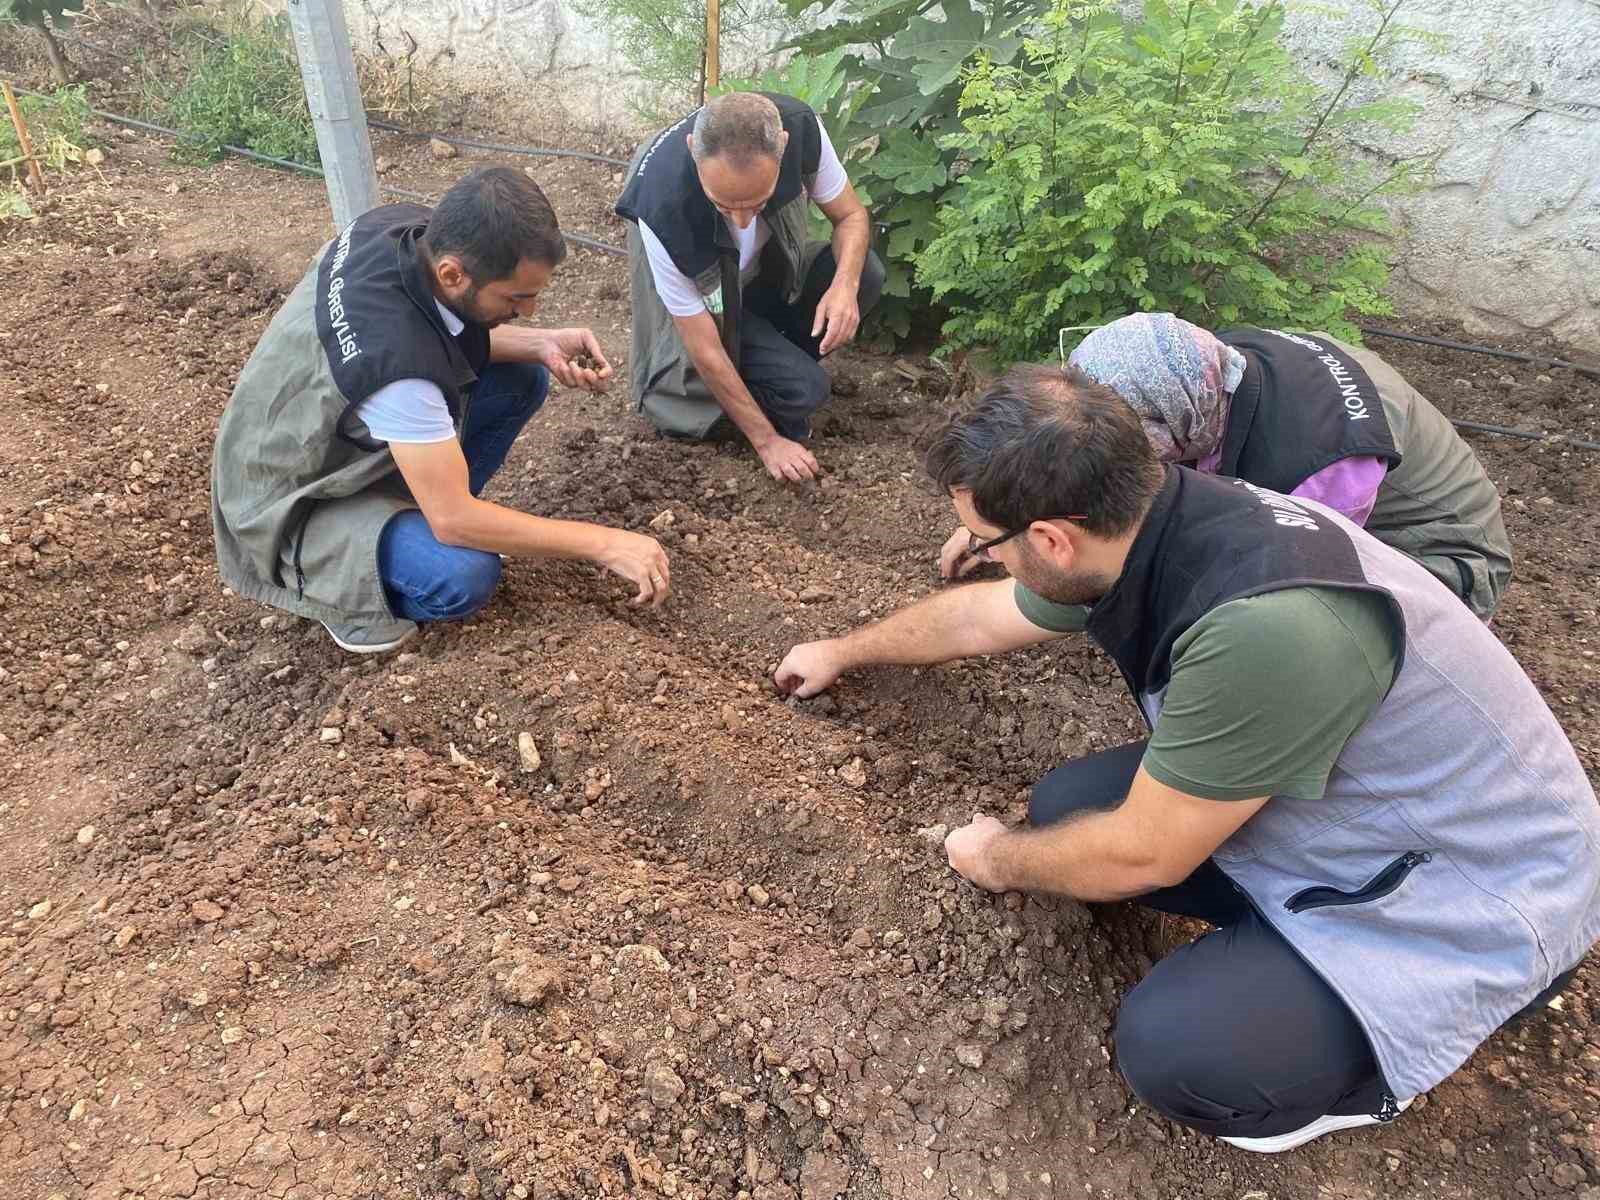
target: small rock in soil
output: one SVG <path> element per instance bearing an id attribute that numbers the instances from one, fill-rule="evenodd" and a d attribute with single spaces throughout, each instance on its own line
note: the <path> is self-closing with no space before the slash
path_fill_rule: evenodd
<path id="1" fill-rule="evenodd" d="M 429 147 L 430 153 L 435 160 L 447 160 L 457 157 L 459 152 L 455 145 L 436 137 L 429 140 Z"/>
<path id="2" fill-rule="evenodd" d="M 114 945 L 119 950 L 126 949 L 139 935 L 139 931 L 136 926 L 130 924 L 121 928 L 115 936 Z"/>
<path id="3" fill-rule="evenodd" d="M 802 603 L 810 604 L 834 599 L 834 593 L 822 587 L 815 585 L 811 585 L 804 588 L 798 595 L 798 600 Z"/>
<path id="4" fill-rule="evenodd" d="M 221 919 L 225 911 L 220 905 L 208 900 L 201 900 L 194 903 L 191 908 L 191 912 L 197 921 L 204 923 L 211 923 Z"/>
<path id="5" fill-rule="evenodd" d="M 752 884 L 744 891 L 750 901 L 758 907 L 766 907 L 770 901 L 769 893 L 759 884 Z"/>
<path id="6" fill-rule="evenodd" d="M 91 148 L 84 152 L 83 160 L 87 166 L 100 166 L 105 162 L 106 158 L 105 152 L 99 148 Z"/>
<path id="7" fill-rule="evenodd" d="M 815 1150 L 807 1152 L 800 1171 L 801 1200 L 833 1200 L 848 1190 L 850 1183 L 850 1168 L 847 1161 L 835 1154 L 828 1154 Z"/>
<path id="8" fill-rule="evenodd" d="M 958 1044 L 955 1050 L 955 1057 L 959 1063 L 975 1070 L 982 1068 L 984 1061 L 984 1056 L 981 1047 L 970 1043 Z"/>
<path id="9" fill-rule="evenodd" d="M 646 1070 L 644 1078 L 644 1089 L 647 1097 L 657 1108 L 666 1108 L 676 1103 L 686 1088 L 683 1080 L 668 1066 L 662 1063 L 652 1063 Z"/>
<path id="10" fill-rule="evenodd" d="M 96 828 L 92 825 L 85 825 L 77 831 L 76 838 L 77 845 L 88 846 L 93 842 L 96 832 Z"/>
<path id="11" fill-rule="evenodd" d="M 32 906 L 29 911 L 28 915 L 31 920 L 41 920 L 49 916 L 53 906 L 51 901 L 45 900 Z"/>
<path id="12" fill-rule="evenodd" d="M 846 765 L 839 769 L 839 777 L 852 788 L 859 789 L 864 787 L 867 782 L 867 774 L 862 757 L 857 756 Z"/>
<path id="13" fill-rule="evenodd" d="M 386 174 L 394 168 L 395 164 L 393 159 L 388 157 L 379 155 L 375 160 L 374 167 L 377 174 L 382 175 Z"/>
<path id="14" fill-rule="evenodd" d="M 505 978 L 495 980 L 495 993 L 504 1002 L 524 1007 L 537 1007 L 560 988 L 560 973 L 552 963 L 529 951 L 517 951 L 506 959 L 497 961 L 497 969 L 506 970 Z"/>
<path id="15" fill-rule="evenodd" d="M 670 964 L 657 948 L 648 944 L 638 943 L 624 946 L 617 951 L 615 960 L 619 968 L 633 975 L 637 975 L 646 967 L 660 973 L 669 973 L 671 969 Z"/>
<path id="16" fill-rule="evenodd" d="M 540 767 L 542 760 L 534 740 L 533 736 L 530 732 L 524 731 L 518 734 L 518 749 L 521 762 L 521 770 L 526 773 L 536 772 Z"/>
<path id="17" fill-rule="evenodd" d="M 182 631 L 172 644 L 178 650 L 196 657 L 202 657 L 211 644 L 212 638 L 201 624 L 193 624 Z"/>

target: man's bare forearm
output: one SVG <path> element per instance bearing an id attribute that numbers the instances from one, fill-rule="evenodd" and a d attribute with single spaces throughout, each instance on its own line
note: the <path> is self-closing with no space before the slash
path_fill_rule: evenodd
<path id="1" fill-rule="evenodd" d="M 995 839 L 989 849 L 989 864 L 1001 889 L 1069 896 L 1078 900 L 1105 902 L 1140 896 L 1164 885 L 1151 847 L 1140 842 L 1138 831 L 1123 828 L 1114 812 L 1089 814 L 1038 829 L 1013 830 Z"/>
<path id="2" fill-rule="evenodd" d="M 723 345 L 715 319 L 706 311 L 690 317 L 674 317 L 675 325 L 691 361 L 725 414 L 758 450 L 777 436 L 774 428 L 751 394 Z"/>
<path id="3" fill-rule="evenodd" d="M 436 519 L 442 527 L 433 529 L 435 536 L 443 543 L 521 558 L 554 558 L 599 561 L 613 531 L 603 526 L 578 521 L 544 518 L 475 498 L 469 498 L 446 518 L 430 517 L 430 526 Z"/>
<path id="4" fill-rule="evenodd" d="M 490 360 L 497 363 L 537 362 L 550 340 L 550 334 L 547 330 L 506 324 L 495 327 L 490 331 Z"/>
<path id="5" fill-rule="evenodd" d="M 712 347 L 697 348 L 699 353 L 691 352 L 691 357 L 714 397 L 728 417 L 752 445 L 758 449 L 777 434 L 775 429 L 755 400 L 719 341 Z"/>
<path id="6" fill-rule="evenodd" d="M 835 225 L 831 239 L 836 266 L 835 283 L 843 283 L 851 287 L 858 287 L 865 263 L 870 233 L 870 218 L 864 207 L 845 217 Z"/>
<path id="7" fill-rule="evenodd" d="M 930 665 L 972 656 L 1001 653 L 1053 639 L 1056 635 L 1029 624 L 1016 609 L 1011 581 L 999 580 L 961 586 L 940 591 L 874 624 L 859 629 L 840 640 L 839 648 L 850 668 L 873 665 Z"/>

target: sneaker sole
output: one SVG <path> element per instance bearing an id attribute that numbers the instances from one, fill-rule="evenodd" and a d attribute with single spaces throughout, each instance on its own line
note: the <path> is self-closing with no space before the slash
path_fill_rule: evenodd
<path id="1" fill-rule="evenodd" d="M 398 648 L 413 636 L 417 631 L 415 626 L 400 637 L 385 643 L 349 643 L 339 637 L 326 623 L 322 623 L 330 638 L 342 649 L 348 652 L 358 654 L 372 654 L 385 653 Z"/>
<path id="2" fill-rule="evenodd" d="M 1221 1140 L 1240 1149 L 1254 1153 L 1273 1154 L 1287 1152 L 1330 1133 L 1388 1123 L 1370 1115 L 1358 1114 L 1343 1116 L 1325 1116 L 1299 1129 L 1271 1137 L 1253 1138 L 1222 1137 Z M 1402 1113 L 1412 1103 L 1409 1099 L 1397 1105 Z"/>

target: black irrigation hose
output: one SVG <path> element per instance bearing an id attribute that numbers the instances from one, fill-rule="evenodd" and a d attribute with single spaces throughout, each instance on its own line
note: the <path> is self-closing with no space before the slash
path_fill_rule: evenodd
<path id="1" fill-rule="evenodd" d="M 220 147 L 224 152 L 251 160 L 289 169 L 318 177 L 324 177 L 324 171 L 319 167 L 260 153 L 245 147 L 225 144 Z M 120 124 L 179 139 L 185 137 L 181 131 L 133 118 L 97 109 L 89 109 L 93 115 Z M 582 245 L 615 255 L 626 257 L 627 250 L 578 234 L 563 232 L 564 238 Z M 385 191 L 409 199 L 430 202 L 433 198 L 425 194 L 381 184 Z M 45 94 L 22 88 L 14 88 L 18 94 L 46 98 Z"/>
<path id="2" fill-rule="evenodd" d="M 1600 380 L 1600 368 L 1585 367 L 1565 360 L 1467 343 L 1425 335 L 1413 334 L 1373 327 L 1362 326 L 1360 331 L 1366 335 L 1414 342 L 1482 354 L 1557 368 L 1572 370 L 1587 377 Z"/>
<path id="3" fill-rule="evenodd" d="M 444 132 L 411 130 L 395 123 L 369 118 L 367 123 L 370 127 L 419 139 L 427 138 L 437 139 L 453 146 L 538 157 L 542 156 L 575 158 L 620 167 L 627 167 L 626 161 L 592 153 L 554 148 L 524 146 L 498 143 L 459 137 Z"/>
<path id="4" fill-rule="evenodd" d="M 1455 419 L 1450 422 L 1458 428 L 1474 431 L 1535 441 L 1546 441 L 1557 444 L 1572 446 L 1589 450 L 1600 451 L 1600 442 L 1587 441 L 1558 434 L 1547 434 L 1498 425 Z"/>

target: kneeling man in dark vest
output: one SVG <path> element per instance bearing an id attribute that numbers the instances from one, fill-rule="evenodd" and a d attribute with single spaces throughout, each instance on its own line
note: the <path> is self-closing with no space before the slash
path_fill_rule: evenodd
<path id="1" fill-rule="evenodd" d="M 928 664 L 1022 648 L 1084 629 L 1117 664 L 1150 728 L 1147 739 L 1060 765 L 1034 786 L 1026 828 L 978 815 L 945 839 L 950 865 L 980 888 L 1055 893 L 1093 902 L 1127 898 L 1219 927 L 1161 960 L 1123 1002 L 1116 1031 L 1117 1062 L 1135 1094 L 1170 1119 L 1256 1152 L 1288 1150 L 1324 1133 L 1390 1120 L 1451 1073 L 1500 1025 L 1551 1000 L 1600 934 L 1600 809 L 1578 757 L 1538 691 L 1499 640 L 1434 574 L 1321 503 L 1160 463 L 1136 415 L 1115 392 L 1074 369 L 1018 368 L 931 437 L 925 462 L 970 534 L 972 556 L 1001 563 L 1013 578 L 951 588 L 846 637 L 796 646 L 777 669 L 777 685 L 807 697 L 865 664 Z"/>
<path id="2" fill-rule="evenodd" d="M 734 428 L 749 441 L 774 479 L 799 480 L 816 477 L 818 462 L 805 445 L 813 413 L 827 401 L 831 381 L 818 360 L 854 338 L 862 317 L 877 303 L 884 280 L 883 263 L 868 249 L 869 221 L 816 114 L 800 100 L 778 94 L 731 93 L 715 99 L 651 138 L 636 152 L 615 211 L 627 220 L 633 318 L 631 372 L 634 400 L 658 428 L 671 435 L 703 439 Z M 833 225 L 832 243 L 807 240 L 809 208 L 814 203 Z"/>
<path id="3" fill-rule="evenodd" d="M 463 178 L 432 211 L 413 205 L 380 206 L 356 219 L 321 251 L 252 352 L 222 417 L 213 460 L 212 515 L 221 577 L 239 594 L 322 622 L 338 646 L 357 653 L 393 650 L 424 622 L 464 618 L 486 604 L 501 578 L 501 556 L 589 559 L 637 585 L 636 603 L 660 604 L 670 586 L 666 555 L 652 537 L 586 523 L 537 517 L 479 497 L 546 396 L 551 373 L 566 386 L 603 390 L 612 375 L 591 330 L 514 327 L 507 322 L 530 314 L 566 250 L 554 213 L 539 186 L 510 168 L 485 168 Z"/>

